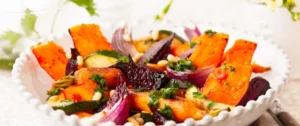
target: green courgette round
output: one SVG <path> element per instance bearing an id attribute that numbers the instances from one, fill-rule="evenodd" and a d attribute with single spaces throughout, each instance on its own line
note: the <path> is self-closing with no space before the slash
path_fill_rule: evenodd
<path id="1" fill-rule="evenodd" d="M 168 37 L 171 36 L 173 32 L 168 30 L 159 30 L 159 38 L 160 40 Z M 174 38 L 173 42 L 180 42 L 181 44 L 186 42 L 186 40 L 185 40 L 181 37 L 176 34 L 175 38 Z"/>
<path id="2" fill-rule="evenodd" d="M 94 110 L 98 108 L 106 102 L 100 101 L 81 101 L 79 102 L 62 102 L 62 104 L 53 106 L 51 107 L 55 110 L 60 110 L 64 111 L 67 115 L 73 114 L 79 112 L 91 110 Z"/>
<path id="3" fill-rule="evenodd" d="M 89 67 L 100 67 L 98 68 L 108 67 L 114 64 L 120 59 L 124 58 L 125 56 L 115 51 L 103 50 L 99 50 L 101 51 L 97 51 L 87 56 L 84 60 L 84 66 Z"/>

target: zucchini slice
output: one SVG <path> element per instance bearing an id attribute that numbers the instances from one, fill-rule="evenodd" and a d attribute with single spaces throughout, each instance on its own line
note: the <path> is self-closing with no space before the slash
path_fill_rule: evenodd
<path id="1" fill-rule="evenodd" d="M 172 35 L 173 32 L 168 30 L 159 30 L 159 40 L 167 38 Z M 172 44 L 182 44 L 186 42 L 186 40 L 185 40 L 181 37 L 176 34 L 175 38 L 173 40 Z"/>
<path id="2" fill-rule="evenodd" d="M 100 101 L 81 101 L 79 102 L 62 102 L 61 104 L 52 106 L 53 109 L 56 110 L 60 110 L 64 111 L 67 115 L 73 114 L 79 112 L 90 110 L 92 110 L 96 109 L 105 103 L 106 102 Z"/>
<path id="3" fill-rule="evenodd" d="M 108 67 L 114 64 L 119 60 L 117 59 L 124 58 L 125 56 L 115 51 L 101 50 L 99 51 L 97 51 L 87 56 L 84 60 L 84 66 L 89 67 L 100 67 L 98 68 Z"/>

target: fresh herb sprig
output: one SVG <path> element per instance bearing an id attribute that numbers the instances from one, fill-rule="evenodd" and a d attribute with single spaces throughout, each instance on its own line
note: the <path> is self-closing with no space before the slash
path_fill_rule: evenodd
<path id="1" fill-rule="evenodd" d="M 189 70 L 193 70 L 195 69 L 194 65 L 193 65 L 191 60 L 180 60 L 177 62 L 170 62 L 169 60 L 168 65 L 168 67 L 176 71 L 182 71 Z"/>
<path id="2" fill-rule="evenodd" d="M 162 21 L 163 20 L 165 16 L 168 12 L 170 8 L 173 3 L 173 0 L 170 0 L 169 2 L 164 8 L 160 14 L 155 15 L 155 20 L 160 21 Z"/>
<path id="3" fill-rule="evenodd" d="M 167 119 L 172 120 L 174 118 L 173 115 L 172 111 L 169 105 L 165 105 L 165 107 L 161 109 L 160 108 L 158 112 L 162 115 Z"/>
<path id="4" fill-rule="evenodd" d="M 99 85 L 101 89 L 106 90 L 108 90 L 108 87 L 106 85 L 106 81 L 103 77 L 98 74 L 92 74 L 92 77 L 88 79 L 95 81 L 98 85 Z"/>

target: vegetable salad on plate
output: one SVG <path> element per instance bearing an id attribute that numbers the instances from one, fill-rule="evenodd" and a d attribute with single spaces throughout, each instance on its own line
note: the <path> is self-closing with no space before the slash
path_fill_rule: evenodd
<path id="1" fill-rule="evenodd" d="M 212 30 L 200 31 L 196 26 L 194 29 L 186 28 L 184 30 L 187 40 L 172 31 L 166 30 L 160 30 L 152 31 L 147 35 L 133 40 L 131 33 L 126 26 L 115 30 L 110 43 L 102 33 L 99 26 L 95 24 L 81 24 L 68 29 L 73 41 L 74 47 L 65 52 L 62 47 L 56 44 L 52 41 L 45 43 L 40 43 L 31 47 L 32 51 L 41 67 L 55 80 L 48 92 L 45 92 L 49 97 L 45 99 L 47 104 L 51 106 L 54 110 L 62 110 L 68 115 L 74 114 L 81 118 L 90 118 L 99 123 L 103 122 L 112 121 L 118 125 L 122 125 L 127 122 L 131 122 L 135 125 L 142 125 L 148 122 L 153 122 L 156 124 L 162 124 L 169 120 L 173 120 L 178 123 L 190 118 L 197 120 L 201 119 L 206 115 L 216 116 L 222 111 L 232 111 L 236 106 L 240 105 L 245 106 L 248 101 L 257 99 L 260 95 L 264 95 L 270 87 L 269 82 L 265 79 L 261 77 L 255 77 L 251 79 L 252 73 L 263 73 L 272 70 L 267 66 L 262 66 L 251 60 L 257 47 L 257 43 L 241 39 L 236 40 L 234 44 L 229 50 L 225 50 L 229 37 L 227 33 L 220 33 Z"/>

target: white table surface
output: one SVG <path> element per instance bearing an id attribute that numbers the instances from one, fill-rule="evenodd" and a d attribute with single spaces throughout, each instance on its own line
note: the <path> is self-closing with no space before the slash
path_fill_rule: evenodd
<path id="1" fill-rule="evenodd" d="M 183 20 L 181 19 L 201 20 L 205 19 L 210 20 L 219 20 L 223 22 L 230 22 L 241 26 L 250 27 L 268 23 L 268 26 L 273 36 L 274 41 L 278 43 L 286 50 L 292 61 L 292 68 L 291 81 L 279 96 L 285 108 L 289 112 L 300 122 L 300 99 L 299 95 L 300 87 L 300 60 L 299 56 L 300 38 L 299 34 L 300 32 L 300 22 L 295 23 L 291 21 L 287 12 L 280 9 L 274 13 L 260 6 L 246 4 L 238 0 L 218 1 L 216 4 L 216 0 L 176 0 L 173 7 L 167 17 L 168 19 Z M 15 91 L 17 90 L 12 81 L 9 72 L 0 71 L 0 125 L 3 126 L 50 126 L 55 124 L 55 121 L 47 119 L 44 115 L 35 110 Z M 74 5 L 69 5 L 64 8 L 58 19 L 58 24 L 56 25 L 55 32 L 59 32 L 68 28 L 73 25 L 90 21 L 85 10 L 76 8 Z M 135 0 L 132 11 L 129 15 L 130 19 L 141 18 L 148 18 L 159 12 L 163 6 L 163 4 L 157 4 L 162 0 Z M 43 31 L 43 29 L 38 29 L 39 31 Z M 162 2 L 166 4 L 166 0 Z M 207 5 L 215 5 L 213 6 L 205 6 Z M 9 19 L 6 23 L 10 23 Z M 4 23 L 0 21 L 2 25 Z"/>

